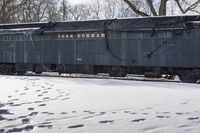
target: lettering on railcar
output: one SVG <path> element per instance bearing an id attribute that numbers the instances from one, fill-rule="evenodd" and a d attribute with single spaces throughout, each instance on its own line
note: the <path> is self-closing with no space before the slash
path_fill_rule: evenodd
<path id="1" fill-rule="evenodd" d="M 105 33 L 101 32 L 99 33 L 75 33 L 77 34 L 69 33 L 62 33 L 57 35 L 57 38 L 60 39 L 90 39 L 99 38 L 100 39 L 105 38 Z"/>

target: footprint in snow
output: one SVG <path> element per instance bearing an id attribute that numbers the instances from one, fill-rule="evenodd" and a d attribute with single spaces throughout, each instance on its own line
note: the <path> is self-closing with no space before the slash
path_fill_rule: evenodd
<path id="1" fill-rule="evenodd" d="M 60 114 L 64 115 L 69 113 L 65 112 L 61 112 Z"/>
<path id="2" fill-rule="evenodd" d="M 77 111 L 72 111 L 72 113 L 77 113 Z"/>
<path id="3" fill-rule="evenodd" d="M 157 126 L 151 126 L 149 127 L 143 128 L 143 131 L 146 132 L 152 132 L 153 133 L 157 131 L 154 131 L 160 128 L 161 127 Z"/>
<path id="4" fill-rule="evenodd" d="M 189 125 L 182 125 L 178 126 L 178 128 L 186 128 L 191 126 Z"/>
<path id="5" fill-rule="evenodd" d="M 9 100 L 9 102 L 19 101 L 19 99 L 11 99 L 13 100 Z"/>
<path id="6" fill-rule="evenodd" d="M 67 127 L 72 129 L 73 128 L 77 128 L 84 127 L 84 125 L 82 124 L 78 124 L 80 125 L 75 125 L 69 126 Z"/>
<path id="7" fill-rule="evenodd" d="M 47 105 L 45 104 L 39 104 L 38 106 L 39 106 L 43 107 Z"/>
<path id="8" fill-rule="evenodd" d="M 20 132 L 26 131 L 30 131 L 34 129 L 34 126 L 33 125 L 29 125 L 21 128 L 15 128 L 9 129 L 6 133 Z"/>
<path id="9" fill-rule="evenodd" d="M 141 113 L 144 115 L 149 115 L 149 113 Z"/>
<path id="10" fill-rule="evenodd" d="M 90 111 L 86 111 L 88 110 L 82 112 L 90 114 L 95 114 L 97 112 Z"/>
<path id="11" fill-rule="evenodd" d="M 30 89 L 28 88 L 23 89 L 26 91 Z"/>
<path id="12" fill-rule="evenodd" d="M 5 109 L 0 109 L 0 115 L 8 115 L 13 114 L 8 111 L 10 110 Z"/>
<path id="13" fill-rule="evenodd" d="M 56 97 L 59 98 L 63 97 L 63 95 L 59 95 L 59 96 Z"/>
<path id="14" fill-rule="evenodd" d="M 102 120 L 104 121 L 100 121 L 98 122 L 103 124 L 106 123 L 113 123 L 115 121 L 113 120 Z"/>
<path id="15" fill-rule="evenodd" d="M 8 96 L 8 98 L 12 98 L 12 96 Z"/>
<path id="16" fill-rule="evenodd" d="M 6 120 L 6 118 L 5 118 L 0 115 L 0 121 Z"/>
<path id="17" fill-rule="evenodd" d="M 23 124 L 27 124 L 30 123 L 30 119 L 26 118 L 25 118 L 21 120 Z"/>
<path id="18" fill-rule="evenodd" d="M 44 101 L 36 101 L 33 103 L 42 103 Z"/>
<path id="19" fill-rule="evenodd" d="M 171 112 L 162 112 L 165 114 L 169 114 Z"/>
<path id="20" fill-rule="evenodd" d="M 65 96 L 69 96 L 70 94 L 71 93 L 66 93 Z"/>
<path id="21" fill-rule="evenodd" d="M 143 119 L 135 119 L 131 121 L 133 122 L 141 122 L 147 120 L 145 119 L 141 118 Z"/>
<path id="22" fill-rule="evenodd" d="M 30 111 L 31 111 L 35 109 L 31 107 L 27 109 L 29 110 Z"/>
<path id="23" fill-rule="evenodd" d="M 158 118 L 170 118 L 170 116 L 155 116 Z"/>
<path id="24" fill-rule="evenodd" d="M 0 104 L 0 108 L 5 106 L 6 105 Z"/>
<path id="25" fill-rule="evenodd" d="M 153 107 L 148 107 L 144 109 L 150 110 L 148 109 L 153 109 Z"/>
<path id="26" fill-rule="evenodd" d="M 41 112 L 42 114 L 51 115 L 55 115 L 55 113 L 47 112 Z"/>
<path id="27" fill-rule="evenodd" d="M 34 92 L 41 92 L 41 90 L 37 90 Z"/>
<path id="28" fill-rule="evenodd" d="M 136 112 L 132 112 L 129 114 L 133 115 L 138 114 Z"/>
<path id="29" fill-rule="evenodd" d="M 51 90 L 53 88 L 50 87 L 45 90 Z"/>
<path id="30" fill-rule="evenodd" d="M 60 92 L 62 90 L 60 89 L 56 89 L 57 92 Z"/>
<path id="31" fill-rule="evenodd" d="M 130 113 L 132 111 L 124 111 L 124 113 Z"/>
<path id="32" fill-rule="evenodd" d="M 38 115 L 38 112 L 33 112 L 28 115 L 29 116 L 34 116 Z"/>
<path id="33" fill-rule="evenodd" d="M 11 106 L 17 107 L 23 105 L 21 104 L 12 104 Z"/>
<path id="34" fill-rule="evenodd" d="M 190 117 L 186 119 L 190 120 L 196 120 L 200 118 L 198 117 Z"/>
<path id="35" fill-rule="evenodd" d="M 106 114 L 106 112 L 100 112 L 101 116 L 102 115 Z"/>
<path id="36" fill-rule="evenodd" d="M 38 125 L 38 128 L 46 128 L 50 129 L 53 128 L 53 125 Z"/>
<path id="37" fill-rule="evenodd" d="M 62 101 L 69 100 L 71 98 L 64 98 L 62 99 L 60 100 Z"/>
<path id="38" fill-rule="evenodd" d="M 27 116 L 20 116 L 16 118 L 20 119 L 23 119 L 29 117 Z"/>
<path id="39" fill-rule="evenodd" d="M 49 97 L 44 97 L 43 100 L 49 100 L 51 98 Z"/>
<path id="40" fill-rule="evenodd" d="M 49 92 L 47 91 L 43 91 L 42 94 L 47 94 Z"/>
<path id="41" fill-rule="evenodd" d="M 178 112 L 175 114 L 179 115 L 183 115 L 185 113 Z"/>

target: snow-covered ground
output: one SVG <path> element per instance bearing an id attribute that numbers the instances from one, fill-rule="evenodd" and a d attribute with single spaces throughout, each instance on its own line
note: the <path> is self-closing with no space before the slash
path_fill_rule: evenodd
<path id="1" fill-rule="evenodd" d="M 97 79 L 56 77 L 6 76 L 0 76 L 0 133 L 19 132 L 48 133 L 144 133 L 200 133 L 200 84 L 187 84 L 170 82 L 138 81 L 126 81 L 110 79 Z"/>

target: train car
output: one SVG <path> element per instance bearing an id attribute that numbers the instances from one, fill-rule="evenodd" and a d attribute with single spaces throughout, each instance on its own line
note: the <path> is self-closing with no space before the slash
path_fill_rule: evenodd
<path id="1" fill-rule="evenodd" d="M 37 74 L 44 72 L 73 73 L 81 73 L 90 74 L 107 73 L 111 76 L 116 77 L 118 76 L 123 77 L 127 74 L 142 74 L 150 78 L 159 78 L 163 77 L 167 79 L 173 79 L 177 74 L 182 82 L 193 83 L 197 82 L 200 78 L 200 16 L 171 16 L 169 17 L 150 17 L 138 18 L 120 19 L 100 20 L 82 21 L 60 22 L 12 24 L 4 24 L 0 25 L 0 74 L 18 74 L 22 75 L 29 71 L 35 72 Z"/>

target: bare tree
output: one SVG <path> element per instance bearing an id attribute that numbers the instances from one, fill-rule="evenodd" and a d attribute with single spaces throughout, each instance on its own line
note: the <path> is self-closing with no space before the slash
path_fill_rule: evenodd
<path id="1" fill-rule="evenodd" d="M 49 5 L 46 12 L 47 21 L 60 21 L 61 19 L 60 15 L 59 14 L 59 8 L 57 4 L 57 0 L 49 0 Z"/>
<path id="2" fill-rule="evenodd" d="M 72 7 L 68 1 L 69 0 L 61 0 L 59 9 L 59 13 L 61 17 L 62 22 L 63 21 L 70 20 L 72 19 L 70 13 Z"/>
<path id="3" fill-rule="evenodd" d="M 0 3 L 0 23 L 4 23 L 15 22 L 15 20 L 13 19 L 15 15 L 20 9 L 25 3 L 26 5 L 27 0 L 1 0 Z"/>
<path id="4" fill-rule="evenodd" d="M 197 7 L 199 6 L 200 2 L 200 0 L 193 1 L 181 0 L 175 0 L 176 4 L 177 2 L 178 7 L 182 14 L 184 14 L 191 11 L 192 12 L 197 12 Z"/>
<path id="5" fill-rule="evenodd" d="M 89 5 L 90 11 L 91 9 L 92 17 L 91 15 L 92 19 L 100 19 L 102 16 L 101 12 L 102 14 L 102 0 L 93 0 Z"/>
<path id="6" fill-rule="evenodd" d="M 88 5 L 84 4 L 79 4 L 75 5 L 71 8 L 70 13 L 72 17 L 72 20 L 87 20 L 91 18 L 91 13 L 92 15 L 90 8 L 89 9 Z"/>
<path id="7" fill-rule="evenodd" d="M 140 5 L 145 2 L 144 1 L 144 0 L 139 0 L 137 2 L 129 0 L 123 0 L 131 9 L 132 11 L 141 16 L 152 16 L 150 15 L 157 16 L 162 16 L 167 14 L 167 4 L 169 0 L 160 0 L 157 6 L 156 3 L 155 5 L 156 0 L 145 0 L 146 4 L 150 11 L 150 13 L 145 12 L 145 11 L 140 8 L 142 6 L 137 6 Z M 199 5 L 200 1 L 200 0 L 196 0 L 192 1 L 188 0 L 173 0 L 175 1 L 177 6 L 180 10 L 182 14 L 184 14 L 190 11 L 195 11 L 195 8 Z M 158 5 L 158 10 L 157 8 Z"/>
<path id="8" fill-rule="evenodd" d="M 48 10 L 51 3 L 51 0 L 50 1 L 48 0 L 27 0 L 27 3 L 21 7 L 21 12 L 17 13 L 18 19 L 18 21 L 23 22 L 34 22 L 47 21 L 47 10 Z"/>
<path id="9" fill-rule="evenodd" d="M 117 0 L 106 0 L 103 2 L 103 6 L 104 16 L 106 19 L 115 18 L 117 14 L 118 10 L 117 12 L 117 5 L 119 1 Z"/>
<path id="10" fill-rule="evenodd" d="M 124 2 L 120 0 L 118 4 L 118 8 L 117 11 L 118 9 L 117 17 L 122 18 L 130 17 L 134 17 L 137 15 L 133 12 L 132 11 L 129 7 L 128 5 L 124 4 Z"/>

